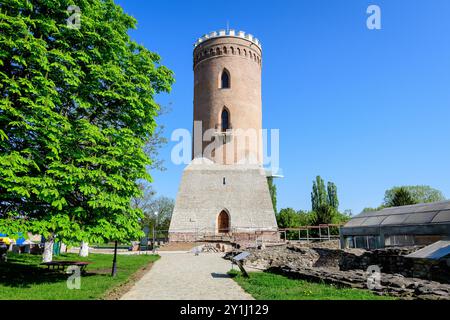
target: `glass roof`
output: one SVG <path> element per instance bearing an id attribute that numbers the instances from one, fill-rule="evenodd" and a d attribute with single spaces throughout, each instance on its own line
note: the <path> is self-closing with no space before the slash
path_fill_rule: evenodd
<path id="1" fill-rule="evenodd" d="M 349 221 L 344 227 L 368 227 L 394 225 L 409 225 L 422 224 L 445 223 L 450 223 L 450 201 L 406 206 L 399 207 L 387 208 L 378 211 L 361 213 Z"/>

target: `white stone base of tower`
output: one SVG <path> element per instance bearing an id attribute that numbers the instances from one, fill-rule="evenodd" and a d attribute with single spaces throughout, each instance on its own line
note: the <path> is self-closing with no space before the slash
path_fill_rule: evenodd
<path id="1" fill-rule="evenodd" d="M 190 242 L 211 239 L 228 239 L 234 242 L 279 241 L 278 229 L 264 169 L 257 165 L 243 165 L 239 164 L 229 165 L 216 164 L 209 160 L 201 158 L 196 158 L 184 170 L 173 213 L 169 230 L 169 241 L 174 242 Z"/>

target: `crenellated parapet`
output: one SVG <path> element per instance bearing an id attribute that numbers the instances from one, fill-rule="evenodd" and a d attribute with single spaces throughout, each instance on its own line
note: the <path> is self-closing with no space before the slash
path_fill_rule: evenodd
<path id="1" fill-rule="evenodd" d="M 235 37 L 245 39 L 250 41 L 257 45 L 262 50 L 262 46 L 259 40 L 251 34 L 247 33 L 243 31 L 236 31 L 232 29 L 228 30 L 226 30 L 222 29 L 222 30 L 210 32 L 209 34 L 206 34 L 201 37 L 194 43 L 194 47 L 196 47 L 200 44 L 210 39 L 220 37 Z"/>
<path id="2" fill-rule="evenodd" d="M 196 41 L 194 45 L 194 68 L 200 62 L 207 59 L 219 56 L 229 55 L 230 56 L 238 56 L 252 60 L 256 63 L 261 66 L 262 62 L 261 54 L 262 52 L 260 41 L 252 35 L 241 31 L 237 32 L 231 29 L 232 30 L 221 30 L 217 32 L 215 31 L 203 36 Z"/>

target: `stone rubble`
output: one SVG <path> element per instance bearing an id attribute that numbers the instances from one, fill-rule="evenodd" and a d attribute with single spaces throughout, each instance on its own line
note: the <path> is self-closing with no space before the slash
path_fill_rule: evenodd
<path id="1" fill-rule="evenodd" d="M 388 295 L 408 299 L 439 300 L 450 300 L 450 285 L 437 282 L 424 280 L 415 278 L 407 278 L 401 275 L 380 273 L 380 286 L 376 286 L 372 289 L 379 295 Z M 340 271 L 341 270 L 322 268 L 298 268 L 285 266 L 279 267 L 272 267 L 267 270 L 290 277 L 300 279 L 316 282 L 324 282 L 328 284 L 332 284 L 338 286 L 362 289 L 368 289 L 368 282 L 369 274 L 362 270 Z"/>
<path id="2" fill-rule="evenodd" d="M 361 249 L 338 249 L 338 244 L 331 242 L 319 243 L 291 243 L 281 246 L 269 246 L 263 249 L 250 248 L 246 250 L 251 253 L 245 262 L 245 266 L 256 269 L 267 270 L 288 276 L 318 282 L 323 282 L 340 286 L 363 289 L 367 289 L 367 283 L 369 275 L 366 270 L 370 266 L 376 265 L 381 267 L 380 280 L 381 287 L 375 289 L 377 294 L 385 294 L 407 299 L 419 299 L 450 300 L 450 285 L 446 280 L 440 281 L 431 281 L 429 274 L 425 274 L 423 270 L 430 270 L 420 265 L 427 266 L 431 264 L 436 267 L 437 262 L 421 261 L 414 261 L 404 256 L 415 251 L 419 247 L 379 249 L 372 251 L 368 251 Z M 227 254 L 224 258 L 229 259 L 243 250 L 236 250 Z M 440 274 L 445 273 L 449 276 L 447 269 L 440 268 Z M 417 270 L 422 271 L 413 273 Z"/>

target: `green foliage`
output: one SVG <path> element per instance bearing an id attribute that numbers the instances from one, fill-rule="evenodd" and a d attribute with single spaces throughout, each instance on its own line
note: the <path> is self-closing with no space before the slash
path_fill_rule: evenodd
<path id="1" fill-rule="evenodd" d="M 413 198 L 413 196 L 409 190 L 405 188 L 401 187 L 401 188 L 396 189 L 391 200 L 387 203 L 386 202 L 386 207 L 394 207 L 417 204 L 416 203 L 418 202 Z"/>
<path id="2" fill-rule="evenodd" d="M 374 208 L 370 207 L 367 207 L 363 209 L 362 212 L 362 213 L 365 212 L 372 212 L 381 210 L 383 207 Z"/>
<path id="3" fill-rule="evenodd" d="M 316 218 L 315 217 L 315 213 L 311 211 L 300 211 L 302 210 L 298 211 L 299 221 L 299 227 L 302 226 L 308 226 L 312 225 Z"/>
<path id="4" fill-rule="evenodd" d="M 401 193 L 406 194 L 407 191 L 412 199 L 410 204 L 417 203 L 426 203 L 437 202 L 446 200 L 442 192 L 429 186 L 421 185 L 415 186 L 408 186 L 394 187 L 390 189 L 385 192 L 384 202 L 384 206 L 392 206 L 395 196 L 401 189 Z"/>
<path id="5" fill-rule="evenodd" d="M 286 209 L 281 209 L 277 216 L 277 221 L 279 228 L 292 228 L 299 227 L 300 225 L 299 215 L 298 214 L 294 209 L 290 208 L 284 208 Z"/>
<path id="6" fill-rule="evenodd" d="M 142 236 L 139 220 L 143 217 L 141 210 L 131 207 L 131 199 L 140 195 L 138 179 L 151 180 L 145 168 L 152 162 L 143 150 L 156 126 L 154 119 L 159 109 L 153 97 L 160 92 L 169 92 L 173 81 L 172 72 L 160 64 L 160 57 L 129 39 L 128 31 L 135 28 L 136 21 L 111 0 L 80 0 L 76 3 L 81 9 L 81 29 L 67 28 L 66 20 L 70 15 L 65 11 L 72 2 L 67 0 L 53 1 L 4 0 L 0 5 L 0 97 L 0 208 L 0 228 L 7 233 L 30 231 L 48 236 L 56 234 L 58 239 L 70 244 L 85 240 L 91 243 L 113 240 L 124 241 Z"/>
<path id="7" fill-rule="evenodd" d="M 313 190 L 311 194 L 312 211 L 316 212 L 321 208 L 327 205 L 328 203 L 328 199 L 327 192 L 325 188 L 325 184 L 323 179 L 319 176 L 317 176 L 315 181 L 313 181 L 313 186 L 312 188 Z"/>
<path id="8" fill-rule="evenodd" d="M 328 182 L 327 187 L 327 194 L 328 204 L 333 208 L 336 210 L 338 210 L 339 204 L 337 193 L 337 189 L 336 185 L 332 182 Z"/>
<path id="9" fill-rule="evenodd" d="M 297 228 L 303 226 L 307 226 L 323 224 L 343 224 L 350 220 L 351 212 L 340 213 L 338 210 L 339 203 L 337 193 L 337 188 L 335 184 L 331 182 L 327 182 L 327 186 L 325 189 L 325 183 L 321 177 L 317 176 L 313 184 L 311 196 L 312 211 L 308 212 L 302 211 L 295 211 L 294 209 L 290 208 L 281 209 L 277 217 L 278 226 L 281 228 Z M 311 233 L 315 232 L 313 229 Z"/>
<path id="10" fill-rule="evenodd" d="M 315 214 L 313 224 L 317 225 L 322 224 L 328 224 L 332 223 L 338 213 L 338 209 L 339 203 L 337 193 L 337 188 L 335 184 L 331 182 L 328 182 L 326 190 L 324 180 L 319 176 L 317 176 L 315 181 L 313 181 L 313 184 L 311 196 L 312 210 Z"/>
<path id="11" fill-rule="evenodd" d="M 274 212 L 277 213 L 277 189 L 275 183 L 274 185 L 273 177 L 268 177 L 267 179 L 272 202 L 273 206 Z"/>
<path id="12" fill-rule="evenodd" d="M 315 216 L 313 223 L 315 225 L 326 224 L 330 224 L 332 223 L 334 218 L 337 214 L 338 213 L 336 209 L 327 204 L 324 204 L 317 208 L 316 207 Z"/>
<path id="13" fill-rule="evenodd" d="M 337 212 L 333 215 L 332 222 L 334 224 L 344 224 L 350 220 L 351 218 L 351 213 L 343 212 L 345 213 Z"/>

